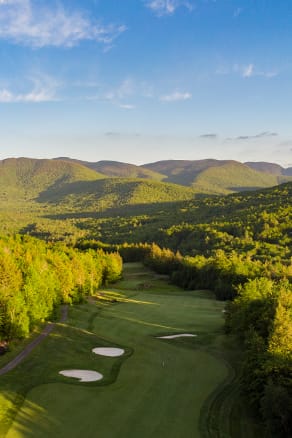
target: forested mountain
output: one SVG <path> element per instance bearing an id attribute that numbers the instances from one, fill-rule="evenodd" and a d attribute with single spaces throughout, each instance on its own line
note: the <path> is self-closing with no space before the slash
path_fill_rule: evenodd
<path id="1" fill-rule="evenodd" d="M 195 161 L 175 160 L 161 161 L 143 165 L 142 167 L 167 175 L 167 177 L 164 181 L 172 182 L 183 185 L 191 186 L 198 192 L 202 193 L 225 194 L 239 191 L 250 190 L 274 186 L 290 179 L 281 175 L 281 177 L 272 172 L 267 172 L 263 176 L 263 172 L 250 168 L 252 167 L 233 160 L 221 160 L 208 159 Z"/>
<path id="2" fill-rule="evenodd" d="M 57 160 L 62 160 L 70 162 L 75 162 L 98 172 L 106 176 L 112 177 L 127 178 L 143 178 L 157 180 L 159 181 L 164 179 L 165 175 L 153 171 L 142 167 L 137 165 L 115 161 L 106 161 L 106 160 L 95 162 L 91 162 L 76 160 L 66 157 L 65 157 L 55 159 Z"/>
<path id="3" fill-rule="evenodd" d="M 272 166 L 270 173 L 255 170 L 244 164 L 234 161 L 207 160 L 191 161 L 176 160 L 159 162 L 140 166 L 112 161 L 103 161 L 92 163 L 75 160 L 69 158 L 53 159 L 8 158 L 0 162 L 0 201 L 5 202 L 2 206 L 6 207 L 6 203 L 12 203 L 16 206 L 18 202 L 35 200 L 39 203 L 61 204 L 63 208 L 98 210 L 126 205 L 175 201 L 191 199 L 196 195 L 205 194 L 212 195 L 225 194 L 274 186 L 292 178 L 285 175 L 284 168 L 281 175 L 278 168 Z"/>
<path id="4" fill-rule="evenodd" d="M 279 165 L 274 163 L 262 162 L 247 162 L 243 164 L 245 164 L 251 168 L 258 171 L 270 174 L 280 175 L 291 176 L 292 174 L 292 168 L 286 168 L 286 169 Z"/>
<path id="5" fill-rule="evenodd" d="M 242 163 L 232 160 L 217 160 L 213 159 L 195 160 L 168 160 L 145 164 L 140 166 L 114 161 L 107 161 L 91 162 L 76 160 L 66 157 L 62 157 L 57 159 L 78 163 L 109 177 L 126 178 L 142 178 L 177 184 L 185 186 L 193 187 L 197 193 L 218 194 L 226 194 L 239 191 L 250 190 L 274 186 L 290 180 L 289 175 L 292 175 L 291 169 L 284 169 L 279 165 L 271 163 Z"/>
<path id="6" fill-rule="evenodd" d="M 206 159 L 204 160 L 170 160 L 160 161 L 143 165 L 144 168 L 166 175 L 166 177 L 169 182 L 173 182 L 184 185 L 191 185 L 194 181 L 197 175 L 211 167 L 217 167 L 232 162 L 227 160 L 222 161 L 213 159 Z"/>
<path id="7" fill-rule="evenodd" d="M 32 199 L 38 195 L 43 191 L 52 188 L 56 190 L 66 184 L 78 181 L 92 181 L 104 177 L 93 171 L 78 164 L 61 161 L 55 161 L 46 159 L 14 158 L 11 158 L 0 161 L 0 200 L 5 201 L 24 199 Z"/>

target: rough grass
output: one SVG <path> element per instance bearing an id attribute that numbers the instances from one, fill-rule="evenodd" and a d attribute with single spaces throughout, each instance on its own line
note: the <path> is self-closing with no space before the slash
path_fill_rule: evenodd
<path id="1" fill-rule="evenodd" d="M 240 425 L 236 431 L 236 421 L 227 415 L 223 422 L 216 419 L 216 415 L 226 416 L 215 402 L 218 394 L 224 393 L 226 383 L 234 377 L 227 362 L 229 347 L 224 345 L 222 303 L 216 302 L 210 292 L 184 292 L 157 277 L 137 264 L 126 265 L 125 278 L 112 290 L 100 291 L 96 300 L 71 309 L 68 324 L 59 325 L 56 331 L 18 368 L 0 380 L 0 436 L 9 438 L 28 437 L 71 437 L 127 438 L 146 437 L 181 437 L 220 436 L 253 437 L 253 422 L 247 417 L 249 434 L 242 434 Z M 69 368 L 91 369 L 101 372 L 106 377 L 100 382 L 82 383 L 60 376 L 57 371 Z M 127 354 L 119 358 L 107 358 L 90 354 L 91 349 L 98 346 L 116 346 L 125 348 Z M 181 332 L 198 334 L 196 338 L 180 338 L 172 340 L 160 340 L 157 336 Z M 237 406 L 237 412 L 233 409 L 234 403 L 239 398 L 237 394 L 224 403 L 231 413 L 241 417 L 244 412 Z M 152 286 L 146 290 L 140 290 L 141 274 Z M 223 430 L 217 430 L 218 424 Z"/>

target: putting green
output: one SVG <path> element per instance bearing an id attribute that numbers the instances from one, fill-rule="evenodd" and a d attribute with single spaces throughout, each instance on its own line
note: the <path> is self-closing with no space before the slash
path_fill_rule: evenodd
<path id="1" fill-rule="evenodd" d="M 51 336 L 16 370 L 5 380 L 2 389 L 14 391 L 10 399 L 24 392 L 25 380 L 30 378 L 29 372 L 36 374 L 31 383 L 27 386 L 25 399 L 9 429 L 6 438 L 45 438 L 52 437 L 72 438 L 87 437 L 108 438 L 179 437 L 194 438 L 202 436 L 201 411 L 212 394 L 229 375 L 227 364 L 217 354 L 221 347 L 223 319 L 222 311 L 223 303 L 215 301 L 209 292 L 186 292 L 168 284 L 163 280 L 153 278 L 147 291 L 136 291 L 135 274 L 137 270 L 137 283 L 141 282 L 140 272 L 144 269 L 136 263 L 125 267 L 125 278 L 129 272 L 130 281 L 124 280 L 113 289 L 100 294 L 101 300 L 70 309 L 70 319 L 65 327 L 61 325 L 55 335 Z M 70 382 L 64 377 L 58 375 L 58 371 L 68 368 L 90 369 L 103 373 L 104 379 L 99 382 L 89 383 Z M 125 349 L 125 355 L 118 358 L 92 355 L 92 347 L 118 347 Z M 174 338 L 170 340 L 156 338 L 161 336 L 181 333 L 196 333 L 197 337 Z M 2 397 L 3 406 L 9 398 L 5 393 Z M 148 272 L 150 280 L 152 274 Z"/>

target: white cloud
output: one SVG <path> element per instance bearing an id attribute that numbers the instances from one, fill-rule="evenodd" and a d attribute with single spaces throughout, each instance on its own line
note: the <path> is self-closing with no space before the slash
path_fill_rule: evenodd
<path id="1" fill-rule="evenodd" d="M 31 81 L 33 85 L 31 89 L 25 92 L 18 92 L 12 91 L 7 88 L 0 89 L 0 103 L 21 103 L 19 102 L 28 103 L 35 103 L 55 101 L 57 100 L 56 91 L 59 85 L 56 81 L 47 76 L 41 75 L 38 77 L 33 78 L 29 81 Z"/>
<path id="2" fill-rule="evenodd" d="M 153 11 L 156 15 L 160 16 L 167 15 L 172 15 L 176 10 L 177 9 L 181 7 L 184 7 L 191 11 L 194 7 L 193 4 L 188 1 L 184 0 L 146 0 L 146 6 Z"/>
<path id="3" fill-rule="evenodd" d="M 268 71 L 260 70 L 254 65 L 256 64 L 249 63 L 251 64 L 244 65 L 234 64 L 232 68 L 232 72 L 237 73 L 244 78 L 259 77 L 263 77 L 269 79 L 278 76 L 279 73 L 275 70 Z M 220 73 L 217 69 L 217 73 L 219 73 L 220 75 Z"/>
<path id="4" fill-rule="evenodd" d="M 250 65 L 245 66 L 242 71 L 242 75 L 244 78 L 248 78 L 254 75 L 254 65 L 252 64 L 248 64 Z"/>
<path id="5" fill-rule="evenodd" d="M 136 106 L 131 104 L 119 104 L 118 106 L 123 109 L 131 110 L 136 108 Z"/>
<path id="6" fill-rule="evenodd" d="M 184 92 L 184 93 L 176 91 L 170 94 L 161 96 L 160 99 L 161 101 L 165 102 L 169 102 L 184 101 L 189 100 L 192 98 L 192 94 L 188 92 Z"/>
<path id="7" fill-rule="evenodd" d="M 122 33 L 126 30 L 126 26 L 111 24 L 104 25 L 90 18 L 84 13 L 78 10 L 67 12 L 60 3 L 53 5 L 42 7 L 33 0 L 0 0 L 0 38 L 9 40 L 15 43 L 35 47 L 55 46 L 56 47 L 72 47 L 85 40 L 90 40 L 109 45 Z"/>

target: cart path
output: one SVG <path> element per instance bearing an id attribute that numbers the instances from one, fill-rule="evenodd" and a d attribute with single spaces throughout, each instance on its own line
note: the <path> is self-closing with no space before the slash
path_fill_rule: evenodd
<path id="1" fill-rule="evenodd" d="M 12 370 L 28 356 L 36 346 L 37 346 L 52 332 L 56 324 L 54 323 L 48 323 L 43 330 L 40 335 L 24 348 L 25 349 L 21 352 L 12 360 L 2 368 L 0 370 L 0 376 L 5 374 Z M 61 315 L 60 322 L 62 323 L 66 321 L 68 314 L 68 305 L 62 305 L 61 308 Z"/>

